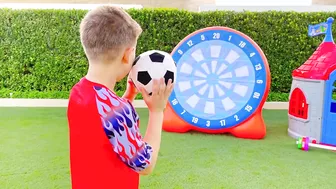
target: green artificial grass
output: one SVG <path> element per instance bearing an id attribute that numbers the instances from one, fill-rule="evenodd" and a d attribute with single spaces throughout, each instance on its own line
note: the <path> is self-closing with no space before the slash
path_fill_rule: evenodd
<path id="1" fill-rule="evenodd" d="M 217 189 L 221 188 L 230 189 L 271 189 L 279 188 L 283 189 L 312 188 L 330 189 L 335 187 L 336 163 L 336 153 L 325 150 L 316 149 L 306 152 L 298 150 L 293 139 L 287 136 L 287 111 L 264 110 L 264 115 L 267 125 L 267 137 L 263 140 L 247 140 L 235 138 L 229 135 L 212 135 L 193 132 L 183 134 L 169 133 L 163 132 L 162 141 L 159 159 L 153 175 L 141 177 L 140 188 L 157 189 Z M 65 189 L 70 188 L 70 183 L 68 147 L 68 132 L 65 108 L 0 108 L 0 189 Z M 148 113 L 146 109 L 138 109 L 141 119 L 141 130 L 143 134 L 146 128 Z"/>

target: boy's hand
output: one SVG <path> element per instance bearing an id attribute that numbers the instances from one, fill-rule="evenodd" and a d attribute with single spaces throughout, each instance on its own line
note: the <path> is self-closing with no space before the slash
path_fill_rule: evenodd
<path id="1" fill-rule="evenodd" d="M 133 82 L 130 78 L 130 76 L 128 76 L 127 80 L 127 84 L 125 94 L 124 92 L 123 98 L 125 98 L 132 102 L 136 96 L 139 92 L 135 86 Z"/>
<path id="2" fill-rule="evenodd" d="M 152 95 L 147 94 L 146 90 L 143 88 L 140 89 L 141 94 L 142 92 L 143 99 L 147 105 L 150 112 L 163 112 L 167 104 L 168 99 L 173 89 L 173 87 L 172 80 L 170 79 L 166 86 L 163 78 L 159 79 L 161 80 L 153 80 L 153 88 Z"/>
<path id="3" fill-rule="evenodd" d="M 128 76 L 127 81 L 126 91 L 129 91 L 129 93 L 136 94 L 140 93 L 139 92 L 135 86 L 135 85 L 131 79 L 130 76 Z"/>

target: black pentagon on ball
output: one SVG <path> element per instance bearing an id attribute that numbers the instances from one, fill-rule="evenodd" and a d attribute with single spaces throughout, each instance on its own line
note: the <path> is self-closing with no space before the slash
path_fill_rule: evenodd
<path id="1" fill-rule="evenodd" d="M 156 52 L 154 53 L 153 53 L 150 55 L 149 56 L 152 62 L 159 63 L 163 63 L 165 56 L 162 54 Z"/>
<path id="2" fill-rule="evenodd" d="M 146 71 L 139 71 L 137 76 L 137 80 L 144 85 L 147 85 L 152 79 L 148 72 Z"/>
<path id="3" fill-rule="evenodd" d="M 137 56 L 134 61 L 133 64 L 133 66 L 136 65 L 136 64 L 140 58 L 140 56 Z"/>
<path id="4" fill-rule="evenodd" d="M 165 82 L 167 86 L 169 79 L 172 79 L 172 84 L 174 81 L 174 73 L 170 71 L 167 71 L 165 75 L 164 76 Z"/>

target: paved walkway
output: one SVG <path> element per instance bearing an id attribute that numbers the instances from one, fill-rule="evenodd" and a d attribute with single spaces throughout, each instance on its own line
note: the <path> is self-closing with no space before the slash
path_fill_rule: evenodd
<path id="1" fill-rule="evenodd" d="M 68 100 L 64 99 L 9 99 L 11 98 L 5 99 L 1 99 L 0 97 L 0 107 L 67 107 L 68 103 Z M 288 109 L 288 102 L 266 102 L 263 108 L 266 109 L 282 109 L 284 110 Z M 145 108 L 147 107 L 144 101 L 142 100 L 135 100 L 133 104 L 137 108 Z"/>

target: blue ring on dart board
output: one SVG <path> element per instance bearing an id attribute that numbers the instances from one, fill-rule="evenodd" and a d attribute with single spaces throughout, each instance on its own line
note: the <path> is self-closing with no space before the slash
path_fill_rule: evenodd
<path id="1" fill-rule="evenodd" d="M 244 34 L 231 28 L 223 27 L 210 27 L 192 33 L 176 46 L 172 54 L 177 66 L 177 73 L 174 90 L 169 98 L 169 102 L 172 108 L 178 116 L 188 123 L 197 127 L 208 129 L 217 129 L 230 128 L 238 125 L 250 118 L 259 107 L 264 95 L 267 84 L 267 61 L 260 48 L 254 41 Z"/>

